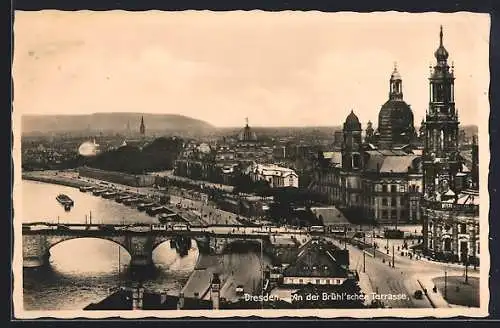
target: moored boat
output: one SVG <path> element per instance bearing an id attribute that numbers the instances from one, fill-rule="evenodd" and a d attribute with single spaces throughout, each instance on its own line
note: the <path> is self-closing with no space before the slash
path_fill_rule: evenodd
<path id="1" fill-rule="evenodd" d="M 102 193 L 107 192 L 107 189 L 97 189 L 93 191 L 93 195 L 96 196 L 100 196 Z"/>
<path id="2" fill-rule="evenodd" d="M 82 192 L 92 191 L 95 188 L 91 186 L 82 186 L 78 189 Z"/>
<path id="3" fill-rule="evenodd" d="M 109 199 L 114 197 L 117 193 L 113 191 L 109 191 L 102 193 L 101 196 L 106 199 Z"/>
<path id="4" fill-rule="evenodd" d="M 162 206 L 156 206 L 154 207 L 153 207 L 146 209 L 146 213 L 151 216 L 154 216 L 158 214 L 163 213 L 165 212 L 165 208 Z"/>
<path id="5" fill-rule="evenodd" d="M 59 203 L 66 207 L 70 207 L 74 205 L 74 201 L 68 196 L 64 194 L 59 194 L 56 198 Z"/>
<path id="6" fill-rule="evenodd" d="M 123 194 L 119 194 L 115 197 L 115 201 L 119 203 L 122 203 L 125 199 L 132 198 L 133 198 L 133 196 L 127 193 L 121 193 Z"/>
<path id="7" fill-rule="evenodd" d="M 151 202 L 149 203 L 140 203 L 137 207 L 137 208 L 139 211 L 143 211 L 154 206 L 155 204 Z"/>
<path id="8" fill-rule="evenodd" d="M 133 205 L 141 201 L 139 198 L 133 197 L 129 197 L 131 198 L 127 198 L 122 201 L 123 204 L 128 205 Z"/>
<path id="9" fill-rule="evenodd" d="M 164 224 L 170 222 L 168 221 L 173 221 L 177 215 L 174 213 L 170 213 L 170 214 L 163 212 L 158 217 L 160 223 Z"/>

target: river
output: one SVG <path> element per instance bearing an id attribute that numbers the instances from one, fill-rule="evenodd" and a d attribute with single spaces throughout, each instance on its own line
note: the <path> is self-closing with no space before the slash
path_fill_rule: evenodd
<path id="1" fill-rule="evenodd" d="M 123 248 L 110 241 L 91 238 L 84 238 L 66 241 L 51 248 L 50 266 L 23 270 L 24 310 L 81 310 L 90 303 L 99 301 L 109 295 L 109 289 L 133 280 L 126 269 L 131 257 Z M 133 222 L 152 223 L 157 220 L 144 213 L 113 201 L 94 196 L 90 193 L 83 193 L 74 188 L 32 181 L 23 180 L 21 188 L 22 202 L 22 222 L 37 222 L 82 223 L 89 222 L 91 217 L 93 223 L 129 223 Z M 170 294 L 178 294 L 193 272 L 199 253 L 194 240 L 187 256 L 182 257 L 167 243 L 163 243 L 154 250 L 153 257 L 155 268 L 154 273 L 143 282 L 145 289 L 153 291 L 166 291 Z M 242 272 L 257 272 L 260 267 L 259 261 L 248 261 L 248 257 L 256 258 L 256 254 L 235 254 L 225 255 L 227 263 L 235 263 Z M 69 213 L 54 199 L 60 192 L 66 194 L 74 200 L 75 204 Z M 251 283 L 244 280 L 245 285 Z"/>

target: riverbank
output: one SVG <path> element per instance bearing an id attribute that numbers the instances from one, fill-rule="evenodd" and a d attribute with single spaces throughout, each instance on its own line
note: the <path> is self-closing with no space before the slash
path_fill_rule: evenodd
<path id="1" fill-rule="evenodd" d="M 171 198 L 171 204 L 177 204 L 186 205 L 186 208 L 182 208 L 178 211 L 194 226 L 200 226 L 232 224 L 237 225 L 249 225 L 252 221 L 250 219 L 237 214 L 225 211 L 197 198 L 193 199 L 189 198 L 193 194 L 186 190 L 177 190 L 170 187 L 168 193 Z M 80 178 L 78 172 L 72 171 L 31 171 L 22 173 L 22 179 L 61 185 L 77 188 L 84 186 L 97 186 L 102 180 L 87 178 Z M 113 187 L 121 191 L 125 191 L 139 195 L 142 197 L 155 198 L 165 195 L 165 192 L 151 187 L 132 187 L 115 183 L 108 183 Z"/>
<path id="2" fill-rule="evenodd" d="M 22 172 L 22 180 L 27 180 L 48 183 L 66 186 L 70 187 L 77 188 L 84 186 L 91 186 L 91 184 L 85 181 L 77 180 L 67 177 L 58 175 L 57 171 L 35 171 L 31 172 Z"/>

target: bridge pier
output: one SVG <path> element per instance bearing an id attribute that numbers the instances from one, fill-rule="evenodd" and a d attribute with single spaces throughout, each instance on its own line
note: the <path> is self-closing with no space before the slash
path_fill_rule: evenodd
<path id="1" fill-rule="evenodd" d="M 152 253 L 148 254 L 140 254 L 136 255 L 132 254 L 130 263 L 130 267 L 135 268 L 153 266 Z"/>
<path id="2" fill-rule="evenodd" d="M 27 268 L 31 268 L 40 267 L 45 265 L 49 263 L 50 254 L 47 247 L 47 240 L 45 236 L 41 235 L 23 235 L 23 267 Z"/>

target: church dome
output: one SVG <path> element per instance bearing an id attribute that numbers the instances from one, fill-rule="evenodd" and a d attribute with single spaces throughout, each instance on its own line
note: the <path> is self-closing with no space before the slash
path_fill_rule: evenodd
<path id="1" fill-rule="evenodd" d="M 390 148 L 395 145 L 402 145 L 411 143 L 415 134 L 413 113 L 409 105 L 404 100 L 388 100 L 382 107 L 379 113 L 379 123 L 378 127 L 379 135 L 379 143 L 382 148 Z"/>
<path id="2" fill-rule="evenodd" d="M 253 131 L 252 130 L 248 124 L 248 119 L 247 122 L 245 126 L 238 136 L 239 141 L 248 142 L 253 141 L 257 141 L 257 136 L 255 132 Z"/>
<path id="3" fill-rule="evenodd" d="M 439 61 L 443 61 L 448 59 L 449 55 L 448 51 L 445 49 L 443 45 L 439 45 L 441 46 L 436 50 L 434 54 L 437 60 Z"/>
<path id="4" fill-rule="evenodd" d="M 354 113 L 352 109 L 351 112 L 347 117 L 344 124 L 344 130 L 353 131 L 361 131 L 361 124 L 358 118 Z"/>

